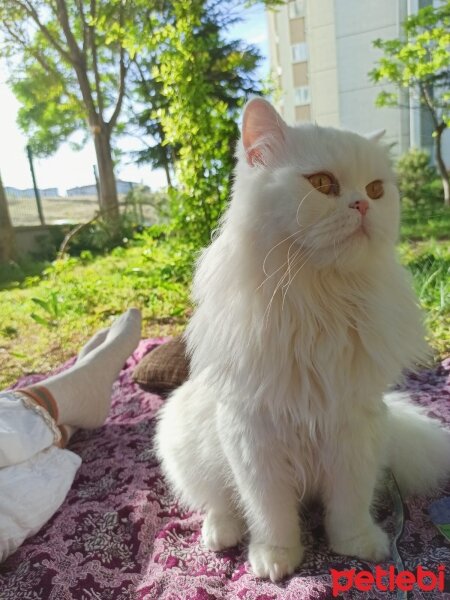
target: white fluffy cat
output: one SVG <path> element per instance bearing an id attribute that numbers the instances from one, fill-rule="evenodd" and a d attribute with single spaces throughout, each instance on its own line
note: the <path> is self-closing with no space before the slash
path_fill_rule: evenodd
<path id="1" fill-rule="evenodd" d="M 395 247 L 399 224 L 399 196 L 386 150 L 376 142 L 348 132 L 306 124 L 295 128 L 288 127 L 268 102 L 256 97 L 245 108 L 232 200 L 216 237 L 200 258 L 192 292 L 197 307 L 186 334 L 191 357 L 191 378 L 170 397 L 161 412 L 155 444 L 166 476 L 187 506 L 206 511 L 202 534 L 204 544 L 213 551 L 235 545 L 249 531 L 249 559 L 255 575 L 277 580 L 294 571 L 303 557 L 299 503 L 309 496 L 319 497 L 323 501 L 329 545 L 336 552 L 379 562 L 389 555 L 389 537 L 372 519 L 370 510 L 377 481 L 386 465 L 391 468 L 404 492 L 425 492 L 445 478 L 450 471 L 450 437 L 442 428 L 398 395 L 383 395 L 402 372 L 426 356 L 421 319 L 406 271 L 397 262 Z"/>

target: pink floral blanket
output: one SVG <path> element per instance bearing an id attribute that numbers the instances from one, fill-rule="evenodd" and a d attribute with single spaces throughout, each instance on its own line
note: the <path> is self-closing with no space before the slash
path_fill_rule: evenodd
<path id="1" fill-rule="evenodd" d="M 114 387 L 112 410 L 106 424 L 98 430 L 77 432 L 69 448 L 79 454 L 83 461 L 73 486 L 62 507 L 39 533 L 30 539 L 0 567 L 0 600 L 131 600 L 168 599 L 211 600 L 217 599 L 260 600 L 324 599 L 333 597 L 330 569 L 374 570 L 374 565 L 335 555 L 327 547 L 319 507 L 312 507 L 304 514 L 306 559 L 295 575 L 278 584 L 256 579 L 249 568 L 244 544 L 227 552 L 213 553 L 202 548 L 200 537 L 202 514 L 183 511 L 167 487 L 152 450 L 155 416 L 164 399 L 143 391 L 131 381 L 132 371 L 142 356 L 156 347 L 163 340 L 144 340 L 128 361 Z M 447 566 L 445 591 L 423 594 L 416 588 L 408 594 L 409 598 L 450 598 L 450 545 L 430 520 L 428 509 L 432 499 L 410 499 L 403 507 L 404 514 L 403 531 L 396 547 L 405 569 L 414 571 L 418 565 L 436 572 L 439 565 Z M 433 369 L 406 378 L 406 386 L 420 404 L 428 407 L 430 413 L 450 425 L 450 359 Z M 388 496 L 378 511 L 378 517 L 393 535 L 398 520 L 392 500 Z M 346 598 L 406 598 L 406 594 L 396 591 L 359 592 L 355 590 L 344 593 Z M 38 381 L 41 377 L 33 376 L 20 380 L 20 385 Z M 450 487 L 440 495 L 450 497 Z"/>

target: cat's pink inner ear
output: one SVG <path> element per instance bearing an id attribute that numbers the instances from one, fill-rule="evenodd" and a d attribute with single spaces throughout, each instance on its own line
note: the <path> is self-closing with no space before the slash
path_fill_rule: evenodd
<path id="1" fill-rule="evenodd" d="M 267 164 L 267 153 L 276 151 L 276 147 L 280 147 L 284 141 L 284 131 L 287 126 L 279 115 L 269 102 L 261 98 L 254 98 L 247 103 L 244 111 L 242 131 L 242 138 L 248 164 L 252 166 L 256 164 Z"/>

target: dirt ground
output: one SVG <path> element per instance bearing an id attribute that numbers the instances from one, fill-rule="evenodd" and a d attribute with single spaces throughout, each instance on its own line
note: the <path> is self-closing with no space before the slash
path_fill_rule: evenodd
<path id="1" fill-rule="evenodd" d="M 56 224 L 66 222 L 76 223 L 85 222 L 92 218 L 98 209 L 98 202 L 96 197 L 84 197 L 80 198 L 72 197 L 56 197 L 54 198 L 42 198 L 41 200 L 44 217 L 46 224 Z M 34 198 L 19 198 L 8 198 L 9 208 L 12 222 L 14 226 L 18 226 L 39 225 L 40 223 L 36 202 Z"/>
<path id="2" fill-rule="evenodd" d="M 84 197 L 65 197 L 41 198 L 42 209 L 44 216 L 45 224 L 82 223 L 89 221 L 99 209 L 98 201 L 96 197 L 82 196 Z M 15 227 L 22 226 L 26 226 L 39 225 L 40 223 L 36 202 L 34 198 L 28 198 L 8 197 L 8 203 L 12 222 Z M 154 212 L 150 205 L 142 205 L 135 208 L 129 205 L 126 210 L 131 211 L 136 210 L 138 213 L 136 222 L 147 223 L 154 221 Z M 119 203 L 124 199 L 119 198 Z"/>

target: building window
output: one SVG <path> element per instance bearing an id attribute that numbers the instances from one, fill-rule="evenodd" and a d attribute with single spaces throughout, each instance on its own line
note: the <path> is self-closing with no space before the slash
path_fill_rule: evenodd
<path id="1" fill-rule="evenodd" d="M 294 0 L 289 2 L 289 18 L 293 19 L 294 18 L 304 17 L 305 15 L 305 0 Z"/>
<path id="2" fill-rule="evenodd" d="M 294 102 L 296 106 L 302 106 L 310 104 L 310 97 L 309 86 L 300 86 L 294 88 Z"/>
<path id="3" fill-rule="evenodd" d="M 292 59 L 293 62 L 302 62 L 307 61 L 308 57 L 308 50 L 306 42 L 301 42 L 291 45 Z"/>

